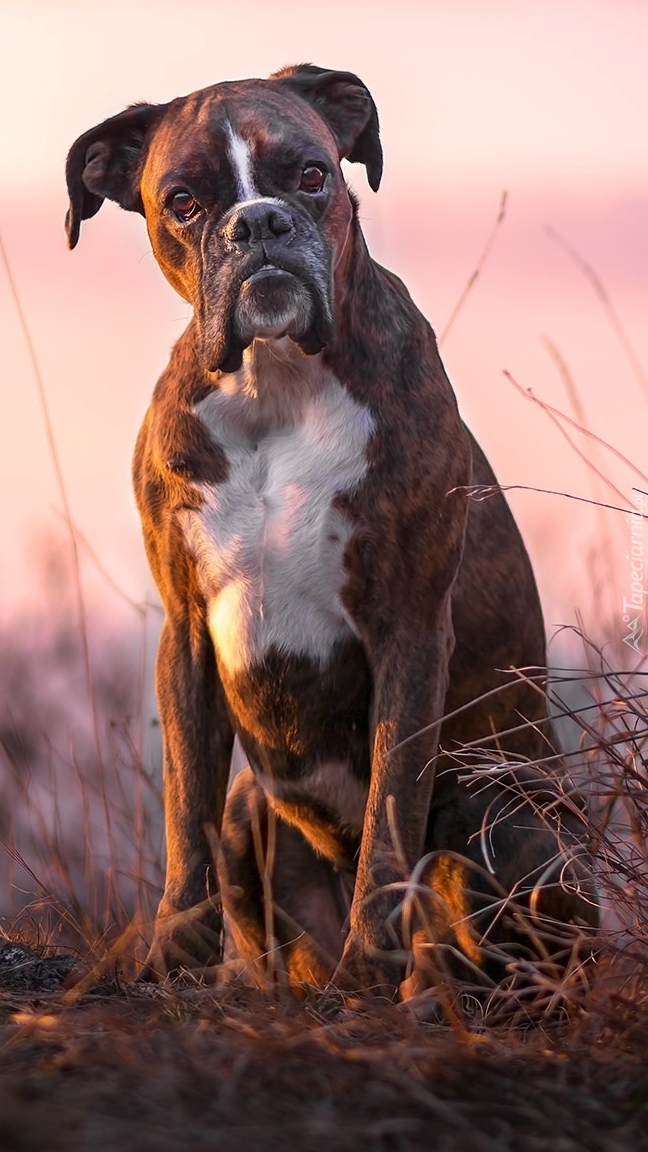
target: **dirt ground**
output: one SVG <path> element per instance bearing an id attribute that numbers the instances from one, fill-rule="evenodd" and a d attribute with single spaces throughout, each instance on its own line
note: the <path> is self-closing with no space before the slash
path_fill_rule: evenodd
<path id="1" fill-rule="evenodd" d="M 520 1017 L 491 1024 L 478 1014 L 459 1010 L 448 1024 L 425 1011 L 381 1002 L 312 997 L 300 1003 L 284 992 L 260 992 L 235 980 L 222 987 L 177 984 L 155 987 L 88 975 L 79 980 L 71 961 L 60 957 L 43 958 L 9 943 L 0 946 L 0 1149 L 4 1152 L 118 1152 L 236 1152 L 259 1147 L 270 1152 L 413 1152 L 422 1148 L 449 1152 L 594 1152 L 648 1149 L 648 990 L 648 981 L 616 961 L 603 962 L 592 991 L 568 1011 L 521 1028 Z"/>

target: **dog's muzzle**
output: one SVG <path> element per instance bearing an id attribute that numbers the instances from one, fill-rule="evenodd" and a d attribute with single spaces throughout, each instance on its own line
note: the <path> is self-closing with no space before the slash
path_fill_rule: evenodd
<path id="1" fill-rule="evenodd" d="M 320 351 L 330 337 L 332 326 L 332 285 L 331 258 L 328 246 L 311 218 L 303 209 L 276 198 L 262 198 L 234 206 L 217 228 L 203 237 L 203 296 L 196 310 L 203 361 L 208 370 L 234 371 L 240 366 L 243 349 L 257 337 L 266 338 L 288 335 L 307 355 Z"/>

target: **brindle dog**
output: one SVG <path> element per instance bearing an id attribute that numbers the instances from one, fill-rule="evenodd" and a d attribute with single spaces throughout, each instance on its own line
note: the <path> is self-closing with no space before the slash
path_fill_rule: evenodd
<path id="1" fill-rule="evenodd" d="M 106 197 L 144 216 L 159 267 L 195 313 L 154 393 L 135 452 L 134 478 L 148 556 L 166 611 L 157 664 L 157 690 L 164 735 L 167 876 L 146 972 L 153 975 L 216 960 L 220 953 L 222 899 L 237 950 L 251 960 L 281 968 L 291 981 L 395 991 L 403 980 L 408 909 L 417 911 L 409 926 L 474 970 L 486 966 L 491 949 L 531 948 L 547 918 L 565 925 L 595 925 L 597 913 L 578 810 L 534 765 L 552 751 L 543 693 L 536 680 L 510 670 L 545 667 L 543 623 L 530 562 L 504 497 L 471 503 L 468 487 L 496 484 L 489 463 L 462 423 L 431 329 L 399 279 L 370 259 L 339 160 L 364 163 L 370 186 L 377 191 L 383 166 L 377 112 L 368 90 L 355 75 L 308 66 L 288 67 L 268 79 L 223 83 L 162 105 L 138 104 L 83 134 L 68 157 L 69 245 Z M 235 733 L 250 762 L 225 797 Z M 528 917 L 525 933 L 511 911 L 510 894 Z M 214 840 L 221 844 L 217 878 Z"/>

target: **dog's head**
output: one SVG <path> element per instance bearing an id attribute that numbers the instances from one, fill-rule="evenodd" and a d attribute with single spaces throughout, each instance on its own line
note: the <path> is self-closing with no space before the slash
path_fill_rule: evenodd
<path id="1" fill-rule="evenodd" d="M 202 363 L 208 371 L 234 371 L 241 363 L 242 350 L 256 337 L 289 336 L 307 353 L 318 352 L 329 340 L 334 320 L 333 277 L 347 242 L 354 209 L 340 169 L 341 158 L 364 163 L 371 188 L 377 190 L 383 168 L 376 107 L 367 89 L 355 75 L 304 65 L 285 69 L 264 80 L 223 83 L 162 105 L 138 104 L 83 134 L 70 149 L 66 171 L 70 202 L 66 224 L 70 248 L 77 244 L 81 222 L 97 213 L 105 197 L 145 216 L 154 253 L 168 281 L 194 308 Z"/>

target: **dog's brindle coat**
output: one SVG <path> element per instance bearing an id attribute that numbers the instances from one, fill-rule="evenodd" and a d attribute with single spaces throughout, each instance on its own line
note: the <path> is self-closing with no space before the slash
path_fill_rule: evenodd
<path id="1" fill-rule="evenodd" d="M 362 162 L 376 191 L 383 167 L 376 109 L 368 91 L 355 75 L 300 65 L 263 80 L 219 84 L 162 106 L 136 105 L 84 134 L 68 157 L 69 245 L 106 198 L 144 214 L 156 259 L 170 282 L 195 311 L 157 387 L 135 450 L 134 477 L 148 556 L 166 611 L 157 664 L 157 690 L 164 735 L 167 876 L 147 968 L 150 976 L 219 957 L 222 900 L 236 946 L 251 961 L 270 954 L 291 980 L 393 990 L 403 978 L 398 916 L 405 874 L 430 853 L 418 876 L 429 895 L 428 927 L 440 945 L 483 965 L 483 937 L 506 944 L 515 936 L 496 897 L 504 891 L 562 923 L 597 921 L 575 811 L 546 816 L 533 793 L 512 803 L 506 782 L 479 790 L 461 781 L 453 751 L 472 744 L 474 761 L 519 764 L 547 753 L 543 692 L 509 669 L 545 665 L 543 624 L 529 559 L 503 496 L 469 505 L 466 485 L 495 483 L 488 461 L 461 422 L 431 329 L 398 279 L 370 259 L 339 161 Z M 226 789 L 235 732 L 251 765 Z M 212 830 L 221 837 L 217 880 Z"/>

